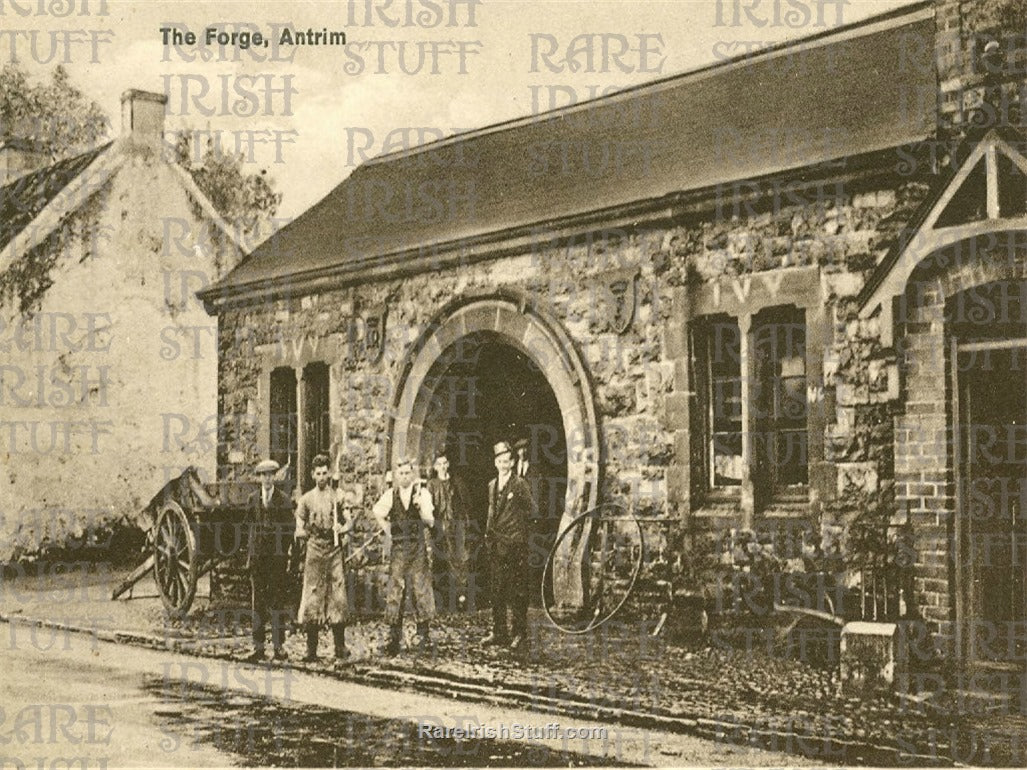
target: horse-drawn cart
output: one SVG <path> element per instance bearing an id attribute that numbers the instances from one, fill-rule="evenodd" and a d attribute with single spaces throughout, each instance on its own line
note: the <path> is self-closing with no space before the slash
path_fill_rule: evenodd
<path id="1" fill-rule="evenodd" d="M 247 552 L 250 516 L 247 503 L 250 494 L 257 489 L 256 484 L 235 482 L 204 486 L 196 469 L 191 467 L 163 487 L 142 512 L 142 525 L 147 531 L 146 549 L 149 553 L 127 578 L 112 591 L 112 600 L 130 592 L 135 584 L 152 572 L 160 598 L 169 614 L 187 614 L 195 597 L 198 581 L 220 563 Z"/>

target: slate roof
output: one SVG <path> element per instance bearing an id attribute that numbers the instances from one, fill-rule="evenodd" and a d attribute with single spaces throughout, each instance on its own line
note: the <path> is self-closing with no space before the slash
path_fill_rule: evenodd
<path id="1" fill-rule="evenodd" d="M 285 276 L 301 277 L 346 264 L 362 263 L 549 221 L 667 196 L 895 147 L 931 137 L 936 123 L 936 72 L 933 58 L 935 27 L 933 5 L 922 3 L 744 58 L 730 60 L 567 108 L 482 129 L 365 162 L 316 205 L 262 244 L 203 296 L 241 287 L 268 287 Z"/>
<path id="2" fill-rule="evenodd" d="M 109 142 L 101 146 L 71 158 L 65 159 L 20 177 L 0 188 L 0 249 L 4 248 L 20 232 L 71 182 L 88 168 L 96 159 L 110 148 L 113 142 Z"/>

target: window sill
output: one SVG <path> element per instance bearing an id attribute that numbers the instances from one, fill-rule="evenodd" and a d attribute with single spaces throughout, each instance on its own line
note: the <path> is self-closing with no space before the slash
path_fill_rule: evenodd
<path id="1" fill-rule="evenodd" d="M 785 491 L 778 492 L 759 513 L 766 518 L 800 518 L 810 515 L 810 492 L 809 487 L 804 485 L 791 488 Z"/>
<path id="2" fill-rule="evenodd" d="M 694 515 L 700 518 L 712 518 L 735 515 L 741 512 L 741 489 L 727 489 L 721 488 L 707 493 L 703 498 L 699 508 L 693 511 Z"/>

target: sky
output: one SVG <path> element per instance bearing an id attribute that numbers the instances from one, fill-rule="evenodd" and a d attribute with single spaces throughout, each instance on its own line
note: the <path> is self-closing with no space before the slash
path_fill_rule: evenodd
<path id="1" fill-rule="evenodd" d="M 280 216 L 295 217 L 328 193 L 364 159 L 438 137 L 531 114 L 695 68 L 788 39 L 800 38 L 910 4 L 910 0 L 667 0 L 656 2 L 623 2 L 619 0 L 338 0 L 314 2 L 171 2 L 167 0 L 0 0 L 0 62 L 16 57 L 29 72 L 44 75 L 58 62 L 64 63 L 76 84 L 111 115 L 113 135 L 120 134 L 120 94 L 130 87 L 168 94 L 167 130 L 212 131 L 226 149 L 242 151 L 248 171 L 266 168 L 283 197 Z M 346 45 L 278 46 L 284 29 L 345 32 Z M 243 48 L 241 37 L 225 46 L 205 44 L 207 27 L 222 32 L 251 32 L 250 48 Z M 165 44 L 162 28 L 194 33 L 197 43 Z M 268 47 L 252 45 L 255 31 L 268 38 Z"/>

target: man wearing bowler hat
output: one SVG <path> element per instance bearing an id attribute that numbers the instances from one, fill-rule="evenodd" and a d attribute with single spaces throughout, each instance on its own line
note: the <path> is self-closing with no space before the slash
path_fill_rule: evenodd
<path id="1" fill-rule="evenodd" d="M 291 502 L 284 492 L 275 486 L 274 478 L 280 467 L 274 460 L 266 459 L 257 464 L 255 472 L 260 482 L 260 489 L 249 496 L 248 507 L 251 516 L 248 541 L 247 564 L 250 576 L 253 619 L 252 628 L 253 650 L 247 660 L 256 662 L 264 659 L 266 628 L 270 619 L 274 660 L 284 660 L 286 655 L 283 649 L 287 598 L 287 574 L 294 522 Z"/>
<path id="2" fill-rule="evenodd" d="M 494 463 L 498 476 L 488 483 L 489 504 L 485 538 L 491 565 L 490 579 L 493 620 L 493 631 L 483 640 L 486 645 L 509 645 L 515 652 L 523 649 L 527 639 L 527 597 L 528 545 L 531 519 L 538 515 L 528 482 L 514 473 L 515 462 L 509 443 L 502 441 L 494 444 Z M 512 611 L 512 639 L 508 631 L 507 619 L 507 607 Z"/>

